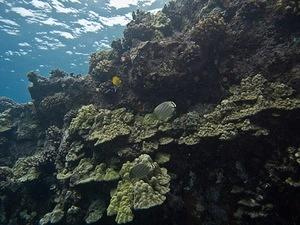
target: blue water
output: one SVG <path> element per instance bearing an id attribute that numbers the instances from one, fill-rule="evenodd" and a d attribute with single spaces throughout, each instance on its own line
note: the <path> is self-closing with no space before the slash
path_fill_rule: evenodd
<path id="1" fill-rule="evenodd" d="M 58 68 L 69 73 L 80 74 L 87 74 L 88 66 L 89 55 L 93 52 L 103 49 L 108 48 L 111 41 L 122 36 L 126 23 L 130 21 L 132 11 L 138 8 L 148 11 L 155 11 L 163 7 L 167 0 L 59 0 L 18 0 L 14 1 L 8 0 L 0 0 L 0 96 L 9 97 L 20 103 L 30 101 L 30 96 L 27 89 L 28 83 L 26 75 L 29 71 L 35 71 L 42 75 L 47 76 L 50 71 Z"/>

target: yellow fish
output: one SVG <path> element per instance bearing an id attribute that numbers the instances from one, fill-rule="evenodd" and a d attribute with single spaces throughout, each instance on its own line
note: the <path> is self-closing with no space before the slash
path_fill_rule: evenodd
<path id="1" fill-rule="evenodd" d="M 121 86 L 122 82 L 121 78 L 119 76 L 115 75 L 114 77 L 113 75 L 111 82 L 112 80 L 112 84 L 116 87 L 117 87 Z"/>

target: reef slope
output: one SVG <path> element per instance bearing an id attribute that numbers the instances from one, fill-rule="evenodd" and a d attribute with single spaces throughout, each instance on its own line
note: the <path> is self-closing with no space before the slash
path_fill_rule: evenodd
<path id="1" fill-rule="evenodd" d="M 133 20 L 127 25 L 123 39 L 112 41 L 112 50 L 97 52 L 91 55 L 89 72 L 86 76 L 72 75 L 54 69 L 47 78 L 29 72 L 28 77 L 32 84 L 29 88 L 33 102 L 21 106 L 6 98 L 0 98 L 0 225 L 44 225 L 48 224 L 67 225 L 127 223 L 149 225 L 197 225 L 300 224 L 300 22 L 300 2 L 296 0 L 207 0 L 178 0 L 171 2 L 155 15 L 139 11 L 133 12 Z M 165 101 L 173 101 L 177 104 L 176 115 L 166 121 L 161 121 L 154 117 L 152 112 L 156 106 Z M 112 80 L 116 76 L 120 81 L 117 85 Z"/>

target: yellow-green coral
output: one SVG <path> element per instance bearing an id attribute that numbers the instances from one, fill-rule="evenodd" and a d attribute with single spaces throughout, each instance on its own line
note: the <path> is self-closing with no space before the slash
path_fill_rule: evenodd
<path id="1" fill-rule="evenodd" d="M 142 152 L 145 153 L 150 153 L 158 149 L 159 147 L 159 143 L 157 142 L 151 142 L 143 141 L 142 144 Z"/>
<path id="2" fill-rule="evenodd" d="M 159 128 L 159 125 L 163 122 L 156 119 L 153 115 L 154 114 L 147 114 L 143 117 L 139 116 L 135 118 L 134 127 L 133 125 L 132 130 L 133 130 L 130 136 L 131 143 L 132 142 L 140 142 L 147 139 L 154 137 L 157 133 Z"/>
<path id="3" fill-rule="evenodd" d="M 129 135 L 130 133 L 130 129 L 127 125 L 118 123 L 113 123 L 111 124 L 105 125 L 102 127 L 98 129 L 95 129 L 90 135 L 88 139 L 89 140 L 95 141 L 95 145 L 98 145 L 112 140 L 119 136 L 119 137 Z"/>
<path id="4" fill-rule="evenodd" d="M 123 137 L 127 137 L 129 143 L 138 143 L 148 139 L 152 138 L 160 132 L 166 132 L 172 129 L 172 126 L 170 122 L 163 122 L 154 118 L 152 114 L 147 114 L 144 116 L 135 116 L 124 108 L 119 108 L 114 110 L 102 109 L 98 109 L 93 105 L 89 105 L 87 106 L 83 106 L 78 112 L 76 117 L 72 119 L 69 128 L 71 135 L 76 134 L 76 133 L 82 136 L 86 141 L 93 141 L 95 145 L 100 145 L 112 141 L 117 138 Z M 144 147 L 143 146 L 144 152 L 148 152 L 149 148 L 156 149 L 158 148 L 158 144 L 151 144 L 152 147 L 145 142 Z M 76 156 L 69 154 L 70 159 Z M 170 137 L 166 142 L 170 142 Z M 165 144 L 164 139 L 161 144 Z"/>
<path id="5" fill-rule="evenodd" d="M 174 138 L 170 137 L 163 137 L 159 139 L 159 144 L 162 145 L 167 145 L 173 142 L 174 140 Z"/>
<path id="6" fill-rule="evenodd" d="M 294 92 L 292 88 L 280 83 L 267 81 L 261 74 L 243 79 L 241 84 L 230 89 L 231 95 L 216 106 L 214 110 L 205 115 L 192 113 L 188 113 L 172 121 L 166 122 L 157 121 L 150 113 L 143 116 L 134 116 L 123 108 L 114 110 L 97 109 L 93 106 L 86 106 L 80 110 L 78 116 L 71 121 L 70 130 L 86 131 L 83 137 L 87 140 L 93 141 L 97 145 L 109 142 L 119 137 L 125 137 L 129 143 L 139 143 L 142 148 L 142 152 L 147 153 L 160 148 L 158 146 L 179 141 L 179 144 L 193 145 L 198 143 L 202 138 L 218 138 L 222 140 L 226 140 L 231 139 L 243 133 L 248 133 L 256 136 L 261 135 L 268 135 L 269 131 L 261 127 L 257 124 L 253 123 L 252 118 L 259 114 L 277 114 L 289 110 L 300 108 L 300 100 L 293 98 Z M 167 134 L 173 130 L 180 132 L 185 131 L 176 141 L 173 135 Z"/>
<path id="7" fill-rule="evenodd" d="M 171 155 L 166 153 L 162 153 L 158 152 L 155 156 L 155 160 L 158 164 L 162 164 L 166 163 L 170 161 Z"/>
<path id="8" fill-rule="evenodd" d="M 95 166 L 92 160 L 87 158 L 82 158 L 84 159 L 81 159 L 78 165 L 72 170 L 64 169 L 57 174 L 57 179 L 63 180 L 66 179 L 70 179 L 70 186 L 74 186 L 91 182 L 109 181 L 113 180 L 117 180 L 119 177 L 119 173 L 113 168 L 108 167 L 105 163 L 101 163 Z"/>
<path id="9" fill-rule="evenodd" d="M 166 199 L 166 198 L 165 194 L 169 192 L 170 191 L 169 187 L 170 177 L 167 173 L 167 171 L 165 168 L 161 168 L 159 173 L 155 176 L 151 177 L 152 178 L 148 181 L 140 180 L 134 183 L 134 188 L 133 186 L 134 194 L 134 209 L 146 209 L 157 205 L 161 205 Z"/>
<path id="10" fill-rule="evenodd" d="M 83 150 L 84 145 L 80 142 L 77 141 L 73 142 L 70 146 L 70 148 L 68 152 L 65 157 L 66 161 L 69 162 L 76 161 L 82 158 L 84 155 L 85 154 Z"/>
<path id="11" fill-rule="evenodd" d="M 120 181 L 118 184 L 117 190 L 111 199 L 110 204 L 107 209 L 107 215 L 109 216 L 116 215 L 116 219 L 115 220 L 118 224 L 125 223 L 132 221 L 133 219 L 132 205 L 133 199 L 133 183 L 128 180 L 123 180 L 125 181 Z"/>
<path id="12" fill-rule="evenodd" d="M 128 123 L 132 122 L 133 116 L 131 113 L 126 112 L 126 108 L 121 108 L 112 111 L 103 109 L 99 110 L 93 127 L 88 139 L 94 141 L 96 141 L 95 145 L 102 144 L 102 143 L 110 141 L 118 137 L 126 136 L 130 134 L 131 131 L 129 126 Z"/>
<path id="13" fill-rule="evenodd" d="M 81 132 L 83 130 L 87 130 L 91 128 L 94 123 L 95 117 L 97 115 L 97 111 L 94 105 L 89 105 L 85 106 L 82 106 L 79 110 L 76 117 L 72 119 L 72 120 L 69 127 L 70 132 L 73 133 L 77 131 L 77 132 Z"/>
<path id="14" fill-rule="evenodd" d="M 72 119 L 69 129 L 71 133 L 75 133 L 82 134 L 83 138 L 95 142 L 95 145 L 103 144 L 103 143 L 111 141 L 115 138 L 125 136 L 130 134 L 131 130 L 129 124 L 133 120 L 133 116 L 131 113 L 127 112 L 125 108 L 120 108 L 115 110 L 99 109 L 92 105 L 84 106 L 78 111 L 77 116 Z"/>
<path id="15" fill-rule="evenodd" d="M 146 209 L 158 205 L 162 204 L 166 199 L 165 194 L 169 191 L 170 177 L 167 173 L 167 169 L 158 167 L 160 166 L 157 163 L 152 161 L 151 157 L 149 155 L 143 154 L 132 162 L 128 162 L 124 163 L 120 172 L 120 175 L 122 179 L 118 184 L 117 190 L 116 190 L 111 199 L 110 204 L 107 210 L 107 213 L 109 216 L 116 215 L 116 220 L 117 224 L 129 222 L 133 220 L 133 209 Z M 129 174 L 132 168 L 136 165 L 142 163 L 151 164 L 152 170 L 146 178 L 142 179 L 130 178 Z"/>
<path id="16" fill-rule="evenodd" d="M 40 172 L 38 171 L 38 167 L 40 163 L 41 162 L 45 159 L 42 158 L 45 157 L 42 153 L 36 153 L 38 154 L 32 156 L 23 158 L 19 158 L 14 165 L 12 169 L 14 175 L 14 179 L 19 182 L 23 182 L 32 181 L 38 179 Z"/>
<path id="17" fill-rule="evenodd" d="M 292 97 L 294 91 L 288 86 L 276 82 L 272 83 L 267 81 L 262 75 L 258 74 L 252 77 L 248 77 L 242 80 L 240 85 L 230 89 L 232 95 L 226 99 L 223 100 L 211 113 L 204 115 L 194 132 L 182 135 L 179 139 L 179 144 L 193 145 L 198 143 L 201 139 L 208 138 L 218 138 L 224 140 L 231 139 L 243 133 L 250 133 L 255 136 L 262 135 L 268 135 L 269 131 L 254 123 L 251 119 L 259 114 L 267 113 L 271 118 L 273 114 L 280 115 L 282 112 L 300 108 L 300 100 Z"/>

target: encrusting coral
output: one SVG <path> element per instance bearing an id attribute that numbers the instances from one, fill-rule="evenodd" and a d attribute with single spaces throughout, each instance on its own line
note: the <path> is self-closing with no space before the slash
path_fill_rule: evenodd
<path id="1" fill-rule="evenodd" d="M 93 105 L 90 105 L 86 106 L 82 106 L 79 110 L 76 117 L 73 119 L 72 120 L 69 127 L 70 133 L 78 132 L 80 134 L 82 131 L 84 134 L 84 131 L 90 129 L 94 123 L 95 116 L 97 115 L 97 111 L 95 107 Z"/>
<path id="2" fill-rule="evenodd" d="M 240 86 L 234 87 L 231 90 L 232 96 L 222 101 L 219 105 L 215 107 L 214 111 L 205 115 L 202 121 L 198 125 L 198 131 L 190 135 L 181 137 L 179 141 L 180 143 L 191 144 L 196 144 L 199 140 L 199 139 L 211 137 L 218 137 L 221 139 L 230 139 L 235 137 L 235 136 L 244 132 L 249 132 L 255 135 L 268 135 L 269 131 L 261 127 L 257 123 L 253 123 L 252 118 L 260 114 L 267 114 L 271 117 L 278 115 L 278 117 L 286 111 L 296 110 L 300 108 L 300 103 L 299 99 L 291 98 L 293 94 L 293 90 L 289 87 L 283 84 L 277 83 L 270 83 L 260 74 L 243 79 Z"/>
<path id="3" fill-rule="evenodd" d="M 72 120 L 69 129 L 71 133 L 77 132 L 83 136 L 88 140 L 95 141 L 95 145 L 102 144 L 113 140 L 118 137 L 126 136 L 130 134 L 130 130 L 127 124 L 131 122 L 133 115 L 129 113 L 123 108 L 118 109 L 113 111 L 102 109 L 97 110 L 93 105 L 87 105 L 89 106 L 84 106 L 78 111 L 78 115 Z"/>
<path id="4" fill-rule="evenodd" d="M 104 163 L 94 166 L 90 159 L 86 159 L 88 158 L 83 158 L 75 168 L 71 171 L 69 171 L 66 169 L 57 174 L 57 178 L 61 180 L 68 179 L 70 179 L 70 186 L 75 186 L 81 184 L 83 184 L 92 182 L 109 181 L 116 180 L 120 177 L 118 173 L 115 169 L 111 168 L 106 168 L 108 167 Z"/>

